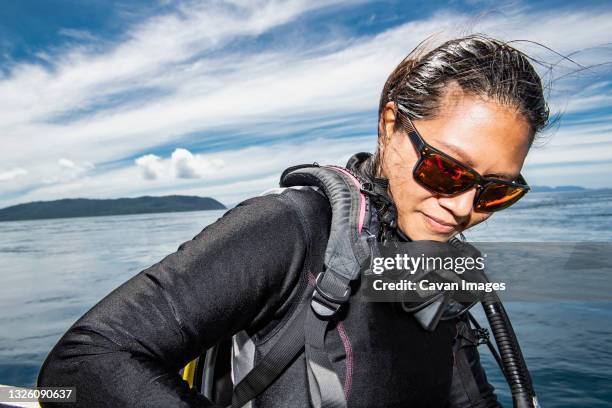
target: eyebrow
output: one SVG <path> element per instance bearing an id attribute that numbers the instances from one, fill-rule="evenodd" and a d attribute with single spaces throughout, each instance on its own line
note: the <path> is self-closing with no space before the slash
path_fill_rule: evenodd
<path id="1" fill-rule="evenodd" d="M 468 153 L 460 147 L 442 140 L 436 142 L 454 153 L 454 158 L 463 163 L 473 168 L 475 167 L 475 163 L 470 157 Z M 509 181 L 515 180 L 518 177 L 507 173 L 488 173 L 481 176 L 486 177 L 490 177 L 502 179 L 506 179 Z"/>

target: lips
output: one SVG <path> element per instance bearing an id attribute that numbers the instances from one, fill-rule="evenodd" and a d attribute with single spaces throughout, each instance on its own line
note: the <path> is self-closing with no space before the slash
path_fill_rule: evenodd
<path id="1" fill-rule="evenodd" d="M 457 228 L 458 224 L 446 222 L 438 218 L 431 216 L 427 214 L 423 213 L 425 217 L 427 223 L 432 230 L 436 232 L 446 234 L 452 232 Z"/>

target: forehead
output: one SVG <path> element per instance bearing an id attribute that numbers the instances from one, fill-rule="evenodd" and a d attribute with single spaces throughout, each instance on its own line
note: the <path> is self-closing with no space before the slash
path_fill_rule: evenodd
<path id="1" fill-rule="evenodd" d="M 514 109 L 506 106 L 494 100 L 467 95 L 455 95 L 444 98 L 435 117 L 430 119 L 413 121 L 426 142 L 473 168 L 481 174 L 509 179 L 515 178 L 519 173 L 529 149 L 531 133 L 529 125 L 523 116 Z"/>

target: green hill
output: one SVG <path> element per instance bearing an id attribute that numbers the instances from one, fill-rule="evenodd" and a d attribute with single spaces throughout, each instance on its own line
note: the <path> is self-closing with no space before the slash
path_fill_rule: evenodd
<path id="1" fill-rule="evenodd" d="M 218 210 L 226 208 L 223 204 L 213 198 L 205 197 L 172 195 L 174 196 L 155 197 L 147 196 L 135 198 L 103 199 L 63 199 L 59 200 L 34 202 L 7 207 L 0 210 L 0 221 L 32 220 L 39 219 L 83 217 L 116 215 L 173 212 L 208 210 Z"/>

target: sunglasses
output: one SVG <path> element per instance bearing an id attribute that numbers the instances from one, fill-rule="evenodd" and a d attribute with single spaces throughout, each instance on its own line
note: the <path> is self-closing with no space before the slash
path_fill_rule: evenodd
<path id="1" fill-rule="evenodd" d="M 426 143 L 408 116 L 406 107 L 396 103 L 400 115 L 396 115 L 408 131 L 409 138 L 420 156 L 413 170 L 413 176 L 418 183 L 432 192 L 445 196 L 453 196 L 467 191 L 474 187 L 478 188 L 474 199 L 474 209 L 478 212 L 494 212 L 508 208 L 525 195 L 530 189 L 525 180 L 520 174 L 516 180 L 509 181 L 481 176 L 478 172 Z"/>

